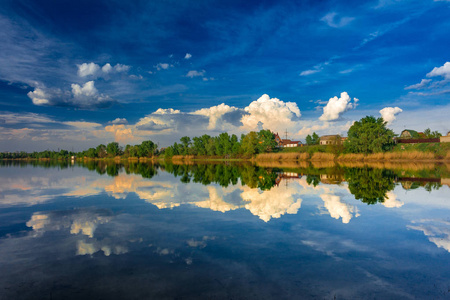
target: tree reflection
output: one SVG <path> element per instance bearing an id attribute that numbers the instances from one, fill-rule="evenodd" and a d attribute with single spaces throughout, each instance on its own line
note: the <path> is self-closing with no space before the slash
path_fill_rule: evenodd
<path id="1" fill-rule="evenodd" d="M 395 181 L 395 175 L 393 171 L 382 169 L 375 169 L 366 167 L 364 168 L 352 168 L 346 169 L 345 177 L 348 182 L 348 186 L 351 193 L 359 200 L 370 205 L 378 202 L 383 203 L 387 197 L 387 192 L 393 190 L 395 186 L 394 179 Z"/>

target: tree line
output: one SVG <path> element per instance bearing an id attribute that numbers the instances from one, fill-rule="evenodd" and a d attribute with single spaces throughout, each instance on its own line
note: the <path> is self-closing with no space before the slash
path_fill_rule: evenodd
<path id="1" fill-rule="evenodd" d="M 185 136 L 167 148 L 158 149 L 158 145 L 151 140 L 147 140 L 138 145 L 126 145 L 124 149 L 116 142 L 112 142 L 106 145 L 101 144 L 96 147 L 79 152 L 70 152 L 66 150 L 34 152 L 30 153 L 25 152 L 5 153 L 0 153 L 0 159 L 22 159 L 26 158 L 39 159 L 67 159 L 72 156 L 94 158 L 112 158 L 119 156 L 126 158 L 133 157 L 146 157 L 150 158 L 156 155 L 163 155 L 168 158 L 178 155 L 208 156 L 231 157 L 250 157 L 260 153 L 266 153 L 280 150 L 275 139 L 275 135 L 269 130 L 261 130 L 257 132 L 253 130 L 247 134 L 241 134 L 240 139 L 234 134 L 230 135 L 225 132 L 214 137 L 206 134 L 192 138 Z M 387 123 L 380 117 L 366 116 L 352 125 L 347 132 L 347 138 L 344 143 L 339 136 L 326 147 L 319 146 L 320 138 L 316 133 L 306 136 L 306 145 L 312 147 L 308 150 L 335 153 L 360 153 L 367 154 L 392 150 L 395 144 L 395 133 L 386 127 Z M 426 138 L 432 138 L 442 136 L 438 131 L 432 131 L 428 128 L 423 133 Z"/>
<path id="2" fill-rule="evenodd" d="M 247 134 L 242 134 L 239 140 L 235 134 L 222 133 L 218 136 L 212 137 L 206 134 L 199 137 L 193 137 L 192 139 L 186 135 L 180 139 L 180 143 L 175 142 L 174 144 L 160 151 L 167 157 L 178 155 L 211 156 L 226 156 L 230 157 L 247 156 L 251 156 L 260 153 L 271 152 L 277 149 L 277 143 L 274 134 L 269 130 L 261 130 L 258 132 L 252 131 Z"/>

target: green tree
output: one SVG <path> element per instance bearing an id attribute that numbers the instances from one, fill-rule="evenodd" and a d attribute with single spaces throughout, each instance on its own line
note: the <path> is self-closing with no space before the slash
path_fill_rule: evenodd
<path id="1" fill-rule="evenodd" d="M 442 136 L 442 134 L 437 131 L 433 131 L 432 133 L 430 128 L 428 128 L 424 130 L 424 134 L 426 137 L 427 138 L 438 138 Z"/>
<path id="2" fill-rule="evenodd" d="M 366 154 L 387 151 L 393 148 L 394 142 L 393 143 L 394 132 L 386 127 L 387 122 L 384 121 L 383 118 L 376 118 L 372 116 L 366 116 L 352 125 L 348 131 L 348 138 L 344 146 L 345 146 L 346 151 L 353 153 L 362 153 Z"/>
<path id="3" fill-rule="evenodd" d="M 355 197 L 355 199 L 361 200 L 363 202 L 369 204 L 375 204 L 378 202 L 383 203 L 387 197 L 387 192 L 393 190 L 395 186 L 394 179 L 395 175 L 391 170 L 374 169 L 366 167 L 364 168 L 350 168 L 345 171 L 345 178 L 348 182 L 348 187 L 350 191 Z"/>
<path id="4" fill-rule="evenodd" d="M 258 149 L 257 150 L 259 140 L 258 137 L 257 133 L 253 131 L 251 131 L 251 132 L 244 136 L 241 142 L 241 149 L 244 155 L 252 155 L 256 154 Z"/>
<path id="5" fill-rule="evenodd" d="M 106 146 L 102 144 L 101 144 L 99 145 L 98 145 L 96 149 L 97 155 L 99 158 L 103 158 L 106 157 Z"/>
<path id="6" fill-rule="evenodd" d="M 186 136 L 180 138 L 181 144 L 182 142 L 180 154 L 183 155 L 188 155 L 189 153 L 189 146 L 191 145 L 191 141 L 190 137 Z"/>
<path id="7" fill-rule="evenodd" d="M 269 130 L 260 130 L 258 133 L 258 152 L 261 153 L 267 152 L 271 152 L 276 148 L 277 144 L 276 140 L 275 139 L 275 135 Z"/>
<path id="8" fill-rule="evenodd" d="M 314 131 L 312 137 L 311 135 L 307 135 L 306 140 L 307 145 L 315 145 L 319 144 L 320 140 L 320 138 Z"/>
<path id="9" fill-rule="evenodd" d="M 108 155 L 113 156 L 117 156 L 120 152 L 119 144 L 116 142 L 112 142 L 108 144 L 106 148 Z"/>
<path id="10" fill-rule="evenodd" d="M 143 141 L 138 147 L 138 153 L 140 157 L 152 157 L 157 147 L 157 145 L 150 140 L 146 140 L 148 141 Z"/>

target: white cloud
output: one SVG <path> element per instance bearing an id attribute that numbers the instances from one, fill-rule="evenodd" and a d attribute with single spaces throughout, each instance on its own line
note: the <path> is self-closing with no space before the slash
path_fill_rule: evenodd
<path id="1" fill-rule="evenodd" d="M 187 60 L 191 58 L 193 56 L 189 53 L 186 53 L 185 57 L 183 58 Z"/>
<path id="2" fill-rule="evenodd" d="M 396 195 L 393 191 L 388 191 L 386 195 L 386 198 L 382 205 L 388 208 L 398 208 L 403 206 L 404 204 L 404 202 L 397 200 Z"/>
<path id="3" fill-rule="evenodd" d="M 273 218 L 279 218 L 285 214 L 297 214 L 297 213 L 301 206 L 302 200 L 298 195 L 298 191 L 293 187 L 274 187 L 267 191 L 262 191 L 258 189 L 251 188 L 247 186 L 242 186 L 243 191 L 241 196 L 244 201 L 248 202 L 245 206 L 252 214 L 257 216 L 266 223 Z"/>
<path id="4" fill-rule="evenodd" d="M 113 68 L 110 63 L 107 63 L 102 67 L 92 62 L 90 63 L 84 63 L 80 65 L 76 65 L 78 66 L 78 76 L 81 77 L 91 76 L 95 78 L 103 76 L 105 74 L 111 74 L 114 72 L 118 73 L 123 72 L 127 72 L 131 67 L 127 65 L 121 64 L 116 64 Z"/>
<path id="5" fill-rule="evenodd" d="M 167 63 L 159 63 L 154 67 L 158 70 L 166 70 L 170 67 L 171 67 L 173 66 Z"/>
<path id="6" fill-rule="evenodd" d="M 104 107 L 108 106 L 114 102 L 110 97 L 102 94 L 99 94 L 97 89 L 95 87 L 94 81 L 87 81 L 84 85 L 74 84 L 71 85 L 72 90 L 73 98 L 66 101 L 65 103 L 74 106 L 82 108 Z"/>
<path id="7" fill-rule="evenodd" d="M 300 111 L 296 103 L 292 102 L 284 102 L 276 98 L 270 98 L 267 94 L 263 94 L 258 100 L 251 102 L 249 106 L 245 107 L 244 109 L 248 114 L 243 116 L 241 120 L 243 129 L 252 130 L 257 130 L 260 123 L 264 129 L 269 129 L 273 131 L 283 131 L 287 128 L 291 128 L 295 125 L 292 119 L 295 117 L 299 118 L 301 115 Z"/>
<path id="8" fill-rule="evenodd" d="M 339 196 L 327 194 L 322 194 L 320 196 L 324 202 L 324 205 L 330 214 L 331 218 L 337 219 L 342 218 L 342 223 L 346 224 L 350 221 L 354 213 L 355 217 L 359 217 L 358 209 L 351 205 L 341 202 Z"/>
<path id="9" fill-rule="evenodd" d="M 330 98 L 327 104 L 323 109 L 323 113 L 319 120 L 326 121 L 330 121 L 339 119 L 342 114 L 348 110 L 356 108 L 358 99 L 354 97 L 353 104 L 347 92 L 342 92 L 339 99 L 337 96 Z"/>
<path id="10" fill-rule="evenodd" d="M 390 124 L 395 120 L 396 116 L 397 115 L 403 111 L 403 110 L 398 107 L 386 107 L 379 111 L 379 112 L 384 120 L 389 124 Z"/>
<path id="11" fill-rule="evenodd" d="M 118 125 L 125 124 L 123 125 L 128 124 L 128 121 L 125 119 L 127 118 L 117 118 L 115 119 L 112 121 L 111 121 L 107 123 Z"/>
<path id="12" fill-rule="evenodd" d="M 416 84 L 405 87 L 405 90 L 416 89 L 421 89 L 425 88 L 428 84 L 429 83 L 433 80 L 429 79 L 422 79 L 421 82 Z"/>
<path id="13" fill-rule="evenodd" d="M 106 73 L 107 74 L 113 71 L 113 70 L 112 66 L 108 63 L 106 63 L 102 68 L 102 72 Z"/>
<path id="14" fill-rule="evenodd" d="M 209 122 L 208 127 L 207 129 L 211 130 L 215 129 L 218 121 L 222 118 L 224 114 L 238 110 L 239 109 L 235 107 L 231 107 L 223 103 L 222 104 L 208 108 L 204 108 L 196 111 L 191 114 L 201 115 L 209 117 Z"/>
<path id="15" fill-rule="evenodd" d="M 171 108 L 165 109 L 160 108 L 153 113 L 154 114 L 164 115 L 166 114 L 180 114 L 181 112 L 180 110 L 176 110 Z"/>
<path id="16" fill-rule="evenodd" d="M 434 69 L 425 76 L 429 77 L 441 76 L 444 77 L 446 79 L 450 80 L 450 62 L 447 62 L 443 65 L 444 66 L 432 68 Z"/>
<path id="17" fill-rule="evenodd" d="M 321 71 L 321 69 L 317 68 L 318 69 L 313 69 L 302 71 L 300 74 L 300 76 L 307 76 Z"/>
<path id="18" fill-rule="evenodd" d="M 83 77 L 85 77 L 91 75 L 95 75 L 100 69 L 99 65 L 96 64 L 92 62 L 90 63 L 84 63 L 80 65 L 76 65 L 78 66 L 78 76 Z"/>
<path id="19" fill-rule="evenodd" d="M 42 89 L 37 88 L 32 92 L 28 92 L 27 96 L 32 99 L 33 104 L 38 105 L 42 105 L 49 104 L 49 100 L 50 95 L 46 94 Z"/>
<path id="20" fill-rule="evenodd" d="M 121 64 L 116 64 L 114 67 L 114 69 L 118 72 L 127 72 L 130 68 L 130 66 Z"/>
<path id="21" fill-rule="evenodd" d="M 191 78 L 202 76 L 204 76 L 205 72 L 205 70 L 200 71 L 192 70 L 188 72 L 185 76 Z"/>
<path id="22" fill-rule="evenodd" d="M 408 225 L 407 228 L 417 230 L 423 232 L 425 236 L 427 236 L 430 242 L 434 243 L 438 248 L 442 248 L 449 252 L 450 252 L 450 223 L 447 221 L 435 219 L 431 219 L 427 220 L 421 220 L 417 222 L 411 222 L 414 223 L 419 223 L 419 225 Z"/>
<path id="23" fill-rule="evenodd" d="M 342 17 L 340 18 L 336 16 L 339 15 L 335 12 L 331 12 L 321 18 L 321 21 L 325 22 L 328 26 L 335 28 L 340 28 L 345 26 L 355 19 L 356 18 L 350 17 Z"/>
<path id="24" fill-rule="evenodd" d="M 97 95 L 98 94 L 98 90 L 95 88 L 94 81 L 88 81 L 90 82 L 86 82 L 83 86 L 81 86 L 77 84 L 73 84 L 71 85 L 72 89 L 72 94 L 73 92 L 74 97 L 92 97 Z"/>

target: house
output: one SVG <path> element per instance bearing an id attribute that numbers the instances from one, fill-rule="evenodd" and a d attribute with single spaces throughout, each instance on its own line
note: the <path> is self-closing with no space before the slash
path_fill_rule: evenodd
<path id="1" fill-rule="evenodd" d="M 275 135 L 275 140 L 277 143 L 279 148 L 280 147 L 286 148 L 291 147 L 298 147 L 302 146 L 302 142 L 300 141 L 292 141 L 289 139 L 281 139 L 277 132 Z"/>
<path id="2" fill-rule="evenodd" d="M 325 135 L 320 137 L 320 145 L 331 145 L 342 144 L 346 139 L 347 138 L 343 138 L 339 135 Z"/>
<path id="3" fill-rule="evenodd" d="M 417 131 L 406 129 L 402 131 L 400 137 L 402 139 L 416 139 L 420 138 L 420 134 Z"/>
<path id="4" fill-rule="evenodd" d="M 441 135 L 440 140 L 441 144 L 443 142 L 450 142 L 450 131 L 449 131 L 446 136 L 442 136 Z"/>

